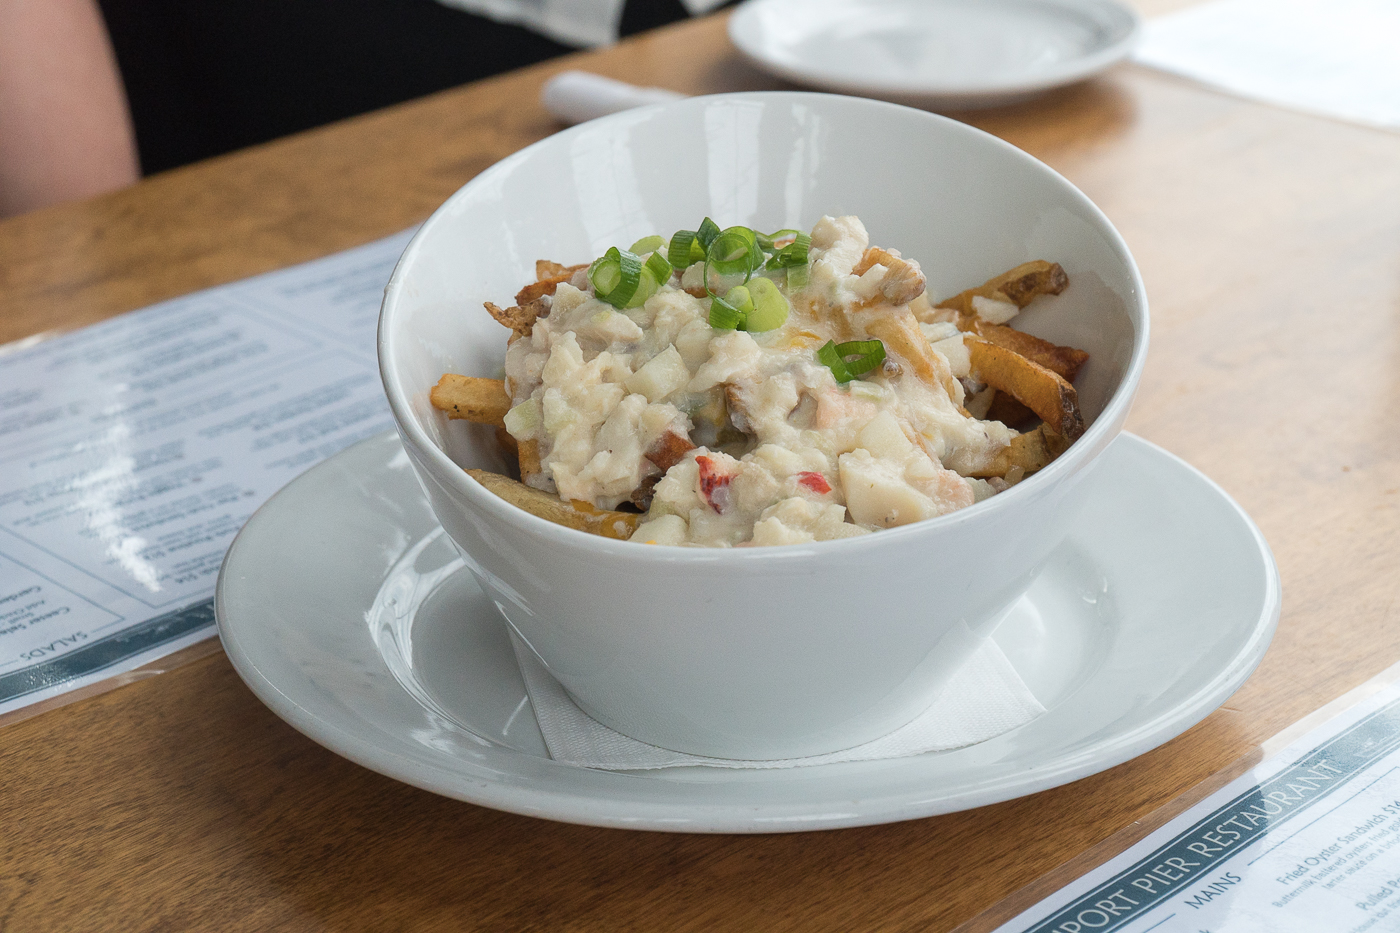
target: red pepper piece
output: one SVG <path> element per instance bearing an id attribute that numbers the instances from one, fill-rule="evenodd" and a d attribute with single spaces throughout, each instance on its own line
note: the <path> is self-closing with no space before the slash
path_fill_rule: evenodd
<path id="1" fill-rule="evenodd" d="M 699 469 L 701 491 L 708 504 L 718 513 L 722 514 L 732 505 L 732 500 L 729 485 L 733 478 L 732 474 L 720 471 L 711 457 L 702 455 L 695 458 Z"/>

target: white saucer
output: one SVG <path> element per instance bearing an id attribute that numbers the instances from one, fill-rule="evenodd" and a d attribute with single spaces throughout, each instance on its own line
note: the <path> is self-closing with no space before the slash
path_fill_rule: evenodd
<path id="1" fill-rule="evenodd" d="M 1136 12 L 1112 0 L 748 0 L 730 17 L 729 36 L 739 51 L 760 68 L 795 82 L 834 91 L 893 100 L 938 109 L 969 109 L 1009 104 L 1088 77 L 1128 56 L 1141 28 Z"/>
<path id="2" fill-rule="evenodd" d="M 1051 563 L 994 636 L 1048 712 L 1030 724 L 977 746 L 908 758 L 773 771 L 688 768 L 659 772 L 603 772 L 548 759 L 503 624 L 439 530 L 395 435 L 388 434 L 355 445 L 295 480 L 252 516 L 228 552 L 218 584 L 216 610 L 223 646 L 244 680 L 273 711 L 312 739 L 368 768 L 436 793 L 511 812 L 593 825 L 694 832 L 777 832 L 873 824 L 966 809 L 1029 794 L 1095 773 L 1156 747 L 1205 717 L 1241 685 L 1264 655 L 1280 613 L 1280 585 L 1273 558 L 1254 524 L 1220 489 L 1188 465 L 1139 438 L 1124 434 L 1104 453 L 1091 504 Z"/>

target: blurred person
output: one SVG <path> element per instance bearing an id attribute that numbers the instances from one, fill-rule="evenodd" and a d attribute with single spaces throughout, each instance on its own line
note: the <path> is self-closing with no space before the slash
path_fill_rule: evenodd
<path id="1" fill-rule="evenodd" d="M 501 73 L 714 9 L 720 0 L 265 0 L 100 0 L 129 94 L 142 165 L 149 174 Z"/>
<path id="2" fill-rule="evenodd" d="M 0 218 L 59 203 L 103 193 L 134 183 L 140 175 L 132 123 L 112 48 L 95 0 L 0 0 Z"/>

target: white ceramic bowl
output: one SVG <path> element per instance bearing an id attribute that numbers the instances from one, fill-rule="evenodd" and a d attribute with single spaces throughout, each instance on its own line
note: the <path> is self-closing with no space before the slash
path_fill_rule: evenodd
<path id="1" fill-rule="evenodd" d="M 864 99 L 802 93 L 755 93 L 696 98 L 605 117 L 552 136 L 496 164 L 454 194 L 411 240 L 386 290 L 378 337 L 381 373 L 405 448 L 442 524 L 508 622 L 587 712 L 625 735 L 668 748 L 723 758 L 781 758 L 837 751 L 890 732 L 924 710 L 975 643 L 1024 591 L 1061 540 L 1098 456 L 1122 427 L 1144 362 L 1149 322 L 1141 281 L 1128 249 L 1102 213 L 1067 181 L 1023 152 L 973 128 L 924 112 Z M 490 429 L 444 420 L 426 401 L 429 389 L 445 371 L 493 377 L 501 372 L 506 332 L 480 308 L 484 300 L 504 301 L 532 278 L 537 257 L 575 264 L 646 235 L 693 227 L 703 217 L 765 229 L 811 226 L 822 214 L 859 214 L 876 242 L 921 260 L 933 295 L 951 294 L 1034 257 L 1061 262 L 1071 287 L 1022 314 L 1017 326 L 1092 354 L 1077 384 L 1089 429 L 1060 459 L 1034 477 L 978 505 L 942 517 L 853 539 L 798 546 L 730 550 L 652 547 L 595 537 L 551 524 L 504 503 L 471 479 L 462 467 L 505 468 Z"/>

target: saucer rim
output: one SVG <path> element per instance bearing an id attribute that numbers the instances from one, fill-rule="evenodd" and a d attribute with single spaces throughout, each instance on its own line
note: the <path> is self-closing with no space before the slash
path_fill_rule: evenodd
<path id="1" fill-rule="evenodd" d="M 601 771 L 540 758 L 484 738 L 476 761 L 440 752 L 441 761 L 428 762 L 393 750 L 387 742 L 374 741 L 379 728 L 365 719 L 359 732 L 343 728 L 305 704 L 293 685 L 279 685 L 265 676 L 245 641 L 243 624 L 232 623 L 225 586 L 261 524 L 255 513 L 226 553 L 214 601 L 220 638 L 236 671 L 257 697 L 284 721 L 326 748 L 373 771 L 434 793 L 507 812 L 591 826 L 700 833 L 756 833 L 801 831 L 873 825 L 966 810 L 1037 793 L 1111 768 L 1161 745 L 1200 722 L 1233 694 L 1259 665 L 1272 639 L 1281 612 L 1281 583 L 1273 555 L 1257 526 L 1233 499 L 1199 470 L 1158 446 L 1124 431 L 1113 443 L 1140 444 L 1149 455 L 1161 457 L 1205 486 L 1243 525 L 1256 544 L 1262 577 L 1248 585 L 1264 584 L 1261 609 L 1239 651 L 1202 681 L 1187 701 L 1111 736 L 1075 754 L 1044 765 L 1004 769 L 1001 775 L 954 794 L 918 793 L 873 784 L 855 801 L 845 792 L 824 800 L 784 801 L 780 804 L 693 799 L 704 787 L 763 787 L 734 780 L 696 783 L 665 779 L 655 772 Z M 395 450 L 403 450 L 392 431 L 357 443 L 297 478 L 258 510 L 259 514 L 287 507 L 302 488 L 334 476 L 327 468 L 339 460 L 392 440 Z M 518 759 L 557 770 L 543 786 L 510 782 L 524 770 L 509 766 Z M 835 769 L 850 769 L 851 762 L 763 773 L 807 782 Z M 569 786 L 578 780 L 606 782 L 606 796 Z M 856 765 L 914 766 L 925 755 Z M 398 692 L 404 689 L 391 676 L 387 680 Z"/>
<path id="2" fill-rule="evenodd" d="M 761 34 L 759 13 L 766 7 L 780 6 L 793 0 L 748 0 L 737 8 L 726 27 L 731 44 L 750 64 L 773 75 L 805 87 L 933 107 L 974 110 L 1008 105 L 1087 79 L 1128 58 L 1142 38 L 1143 18 L 1136 10 L 1117 0 L 1056 0 L 1050 5 L 1062 12 L 1079 12 L 1102 23 L 1108 13 L 1126 20 L 1127 28 L 1116 40 L 1036 75 L 958 83 L 907 80 L 896 78 L 835 76 L 817 65 L 790 62 L 773 53 L 767 38 Z M 983 0 L 983 9 L 1007 0 Z"/>

